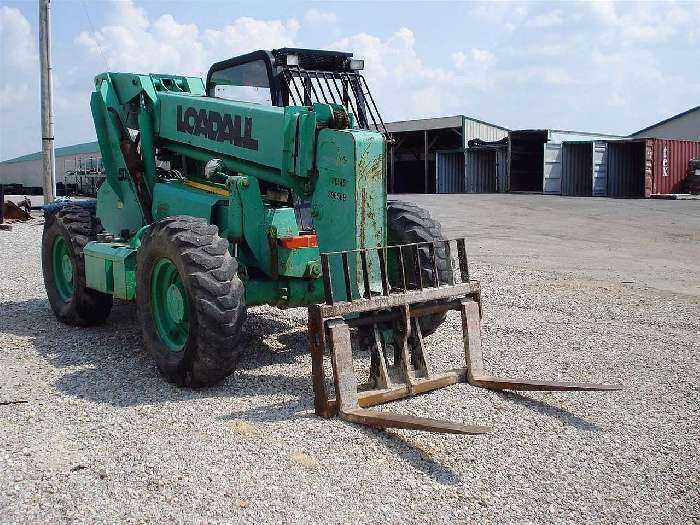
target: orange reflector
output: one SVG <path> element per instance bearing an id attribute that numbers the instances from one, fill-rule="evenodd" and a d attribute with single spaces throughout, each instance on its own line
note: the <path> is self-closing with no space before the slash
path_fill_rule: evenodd
<path id="1" fill-rule="evenodd" d="M 283 237 L 278 239 L 280 246 L 288 249 L 318 247 L 317 237 L 315 233 L 310 235 L 303 235 L 288 237 Z"/>

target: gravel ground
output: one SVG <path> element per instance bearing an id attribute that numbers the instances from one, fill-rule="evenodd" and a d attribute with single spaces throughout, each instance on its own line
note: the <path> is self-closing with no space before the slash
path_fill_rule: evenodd
<path id="1" fill-rule="evenodd" d="M 49 310 L 42 283 L 40 257 L 41 219 L 0 232 L 0 452 L 0 521 L 5 522 L 234 522 L 417 523 L 477 520 L 496 523 L 568 522 L 687 523 L 700 521 L 699 414 L 700 296 L 611 280 L 594 280 L 575 271 L 535 270 L 504 260 L 495 265 L 486 247 L 471 250 L 474 273 L 484 286 L 484 347 L 487 369 L 503 374 L 548 379 L 623 382 L 626 388 L 620 393 L 496 393 L 461 385 L 391 405 L 392 410 L 493 426 L 492 434 L 469 437 L 402 431 L 375 431 L 336 420 L 321 420 L 313 414 L 304 309 L 251 308 L 243 339 L 250 349 L 239 370 L 219 387 L 195 391 L 179 389 L 163 382 L 143 350 L 133 304 L 117 303 L 106 326 L 82 330 L 58 324 Z M 433 361 L 444 364 L 460 360 L 459 318 L 452 316 L 428 342 Z"/>

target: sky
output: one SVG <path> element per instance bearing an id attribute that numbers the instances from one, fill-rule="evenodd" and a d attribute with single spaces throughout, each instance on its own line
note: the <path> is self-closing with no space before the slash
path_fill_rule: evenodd
<path id="1" fill-rule="evenodd" d="M 152 72 L 204 76 L 211 63 L 256 49 L 287 47 L 323 48 L 348 51 L 365 60 L 365 74 L 385 121 L 463 114 L 513 129 L 540 128 L 564 129 L 625 135 L 700 104 L 700 0 L 692 2 L 543 2 L 287 2 L 261 1 L 240 3 L 227 1 L 52 0 L 55 131 L 57 147 L 96 139 L 88 102 L 95 75 L 104 71 Z M 38 27 L 38 1 L 1 1 L 0 6 L 0 161 L 40 150 Z"/>

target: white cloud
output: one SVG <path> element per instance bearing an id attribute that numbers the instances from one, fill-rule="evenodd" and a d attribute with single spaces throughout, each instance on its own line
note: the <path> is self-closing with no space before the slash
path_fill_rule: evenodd
<path id="1" fill-rule="evenodd" d="M 274 20 L 259 20 L 248 17 L 237 18 L 232 24 L 224 26 L 220 29 L 211 29 L 204 32 L 203 37 L 206 53 L 209 57 L 219 60 L 258 49 L 272 49 L 277 47 L 296 46 L 296 36 L 300 28 L 299 22 L 294 18 L 286 21 Z"/>
<path id="2" fill-rule="evenodd" d="M 341 39 L 331 44 L 329 48 L 352 51 L 357 57 L 365 59 L 365 75 L 376 100 L 380 101 L 382 114 L 385 119 L 395 119 L 404 118 L 408 115 L 419 117 L 432 116 L 455 112 L 460 96 L 447 97 L 443 96 L 449 89 L 450 83 L 456 79 L 455 72 L 429 66 L 422 61 L 415 48 L 416 39 L 414 33 L 406 27 L 401 27 L 393 35 L 386 39 L 365 33 L 361 33 Z"/>
<path id="3" fill-rule="evenodd" d="M 504 1 L 478 2 L 471 11 L 471 15 L 485 22 L 492 24 L 495 28 L 504 30 L 507 32 L 512 32 L 520 26 L 527 17 L 528 13 L 528 6 L 521 2 Z"/>
<path id="4" fill-rule="evenodd" d="M 523 69 L 521 81 L 539 80 L 547 84 L 560 85 L 564 85 L 572 83 L 573 79 L 570 73 L 564 67 L 548 66 L 531 66 Z"/>
<path id="5" fill-rule="evenodd" d="M 700 32 L 698 21 L 700 14 L 700 2 L 677 3 L 671 2 L 652 3 L 648 2 L 640 2 L 616 3 L 611 0 L 599 0 L 589 3 L 591 10 L 599 22 L 619 32 L 623 43 L 654 43 L 663 42 L 676 35 L 685 33 L 689 41 L 693 42 Z"/>
<path id="6" fill-rule="evenodd" d="M 337 21 L 337 17 L 334 13 L 321 11 L 315 8 L 312 8 L 305 12 L 304 18 L 305 22 L 311 25 L 318 25 L 327 26 L 335 24 Z"/>
<path id="7" fill-rule="evenodd" d="M 2 6 L 0 10 L 0 54 L 1 60 L 0 65 L 3 71 L 13 68 L 25 71 L 35 69 L 38 58 L 37 46 L 28 21 L 21 13 L 19 9 Z"/>
<path id="8" fill-rule="evenodd" d="M 494 54 L 489 51 L 475 48 L 472 48 L 470 52 L 472 59 L 477 63 L 487 66 L 494 62 L 495 57 Z"/>
<path id="9" fill-rule="evenodd" d="M 144 9 L 137 7 L 130 1 L 115 2 L 115 12 L 106 25 L 94 32 L 81 32 L 76 41 L 94 57 L 103 56 L 109 68 L 114 70 L 144 72 L 163 72 L 204 76 L 212 62 L 257 49 L 267 49 L 294 45 L 300 25 L 295 19 L 285 20 L 259 20 L 248 17 L 241 17 L 226 25 L 201 31 L 196 24 L 178 22 L 173 15 L 165 14 L 151 22 Z"/>
<path id="10" fill-rule="evenodd" d="M 534 28 L 549 28 L 561 25 L 564 21 L 561 10 L 556 10 L 546 13 L 540 14 L 529 20 L 525 24 L 526 26 Z"/>

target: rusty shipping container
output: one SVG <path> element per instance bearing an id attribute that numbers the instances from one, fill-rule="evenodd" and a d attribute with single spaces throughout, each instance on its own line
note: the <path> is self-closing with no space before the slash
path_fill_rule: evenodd
<path id="1" fill-rule="evenodd" d="M 653 194 L 667 194 L 680 193 L 687 174 L 688 161 L 693 158 L 700 158 L 700 142 L 650 138 L 614 141 L 608 141 L 608 160 L 607 164 L 608 178 L 608 197 L 649 197 Z"/>
<path id="2" fill-rule="evenodd" d="M 684 182 L 688 175 L 688 161 L 694 158 L 700 158 L 700 142 L 662 139 L 647 139 L 646 144 L 645 189 L 645 196 L 648 197 L 652 194 L 668 194 L 681 193 Z"/>

